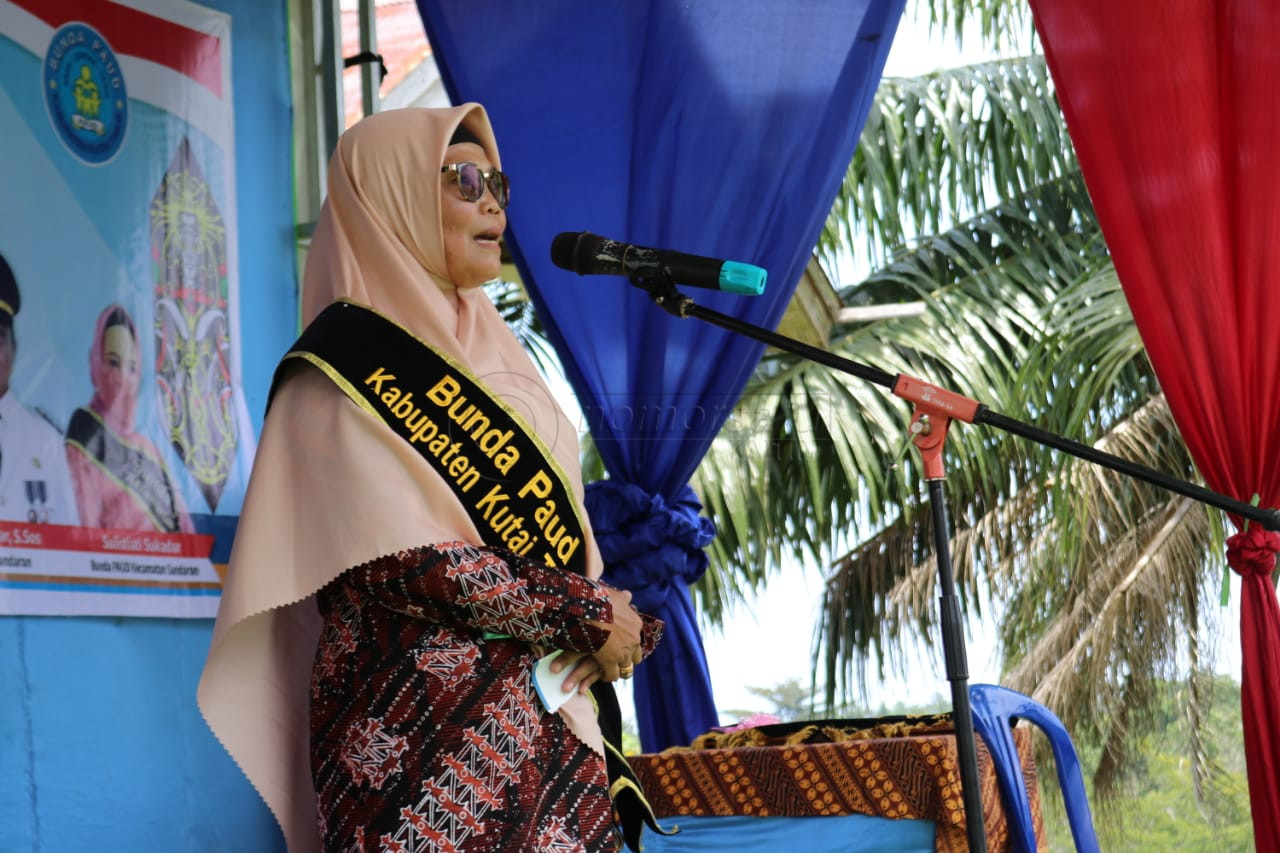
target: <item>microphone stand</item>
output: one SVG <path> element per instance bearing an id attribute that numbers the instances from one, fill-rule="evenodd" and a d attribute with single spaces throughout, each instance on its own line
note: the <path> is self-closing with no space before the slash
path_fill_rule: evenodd
<path id="1" fill-rule="evenodd" d="M 979 402 L 904 374 L 893 375 L 699 305 L 675 288 L 670 271 L 664 268 L 651 277 L 637 271 L 630 276 L 631 284 L 647 292 L 653 301 L 675 317 L 693 317 L 884 387 L 914 405 L 909 430 L 920 453 L 929 495 L 939 576 L 942 641 L 947 678 L 951 686 L 953 715 L 969 851 L 985 853 L 986 845 L 968 681 L 967 656 L 958 599 L 955 591 L 944 490 L 945 466 L 941 454 L 950 420 L 990 425 L 1262 524 L 1268 530 L 1280 530 L 1280 511 L 1258 507 L 1049 432 L 993 411 Z"/>

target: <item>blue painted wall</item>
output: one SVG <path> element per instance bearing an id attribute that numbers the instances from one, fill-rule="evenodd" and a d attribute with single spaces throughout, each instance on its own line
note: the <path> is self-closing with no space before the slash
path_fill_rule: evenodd
<path id="1" fill-rule="evenodd" d="M 0 851 L 234 851 L 242 853 L 283 849 L 283 841 L 269 811 L 205 725 L 195 705 L 195 690 L 212 631 L 212 620 L 37 617 L 0 617 Z M 259 429 L 273 366 L 296 335 L 297 278 L 293 238 L 291 130 L 289 71 L 284 0 L 203 0 L 204 5 L 232 15 L 232 63 L 236 130 L 243 386 L 255 433 Z"/>

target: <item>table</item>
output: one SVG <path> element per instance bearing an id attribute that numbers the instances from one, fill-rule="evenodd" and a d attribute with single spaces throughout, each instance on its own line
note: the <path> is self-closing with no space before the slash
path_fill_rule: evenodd
<path id="1" fill-rule="evenodd" d="M 968 850 L 953 725 L 946 714 L 921 717 L 892 717 L 765 726 L 733 732 L 708 732 L 691 745 L 628 758 L 662 826 L 681 825 L 682 834 L 665 839 L 646 832 L 645 851 L 732 849 L 800 850 L 927 850 L 949 853 Z M 987 846 L 992 853 L 1011 849 L 990 756 L 980 738 L 976 739 Z M 1030 789 L 1037 838 L 1044 838 L 1030 728 L 1018 725 L 1013 731 Z"/>

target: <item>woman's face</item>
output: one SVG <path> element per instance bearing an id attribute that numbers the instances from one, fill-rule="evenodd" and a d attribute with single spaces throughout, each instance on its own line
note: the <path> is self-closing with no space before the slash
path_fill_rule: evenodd
<path id="1" fill-rule="evenodd" d="M 112 325 L 104 331 L 102 345 L 102 387 L 98 391 L 110 409 L 130 410 L 136 402 L 140 380 L 137 348 L 133 336 L 125 325 Z"/>
<path id="2" fill-rule="evenodd" d="M 442 182 L 441 214 L 448 275 L 452 283 L 459 288 L 476 287 L 500 276 L 501 262 L 500 237 L 505 228 L 506 218 L 487 186 L 479 201 L 469 202 L 462 198 L 459 188 L 449 173 L 440 173 L 439 178 Z M 494 167 L 481 146 L 468 142 L 454 144 L 447 148 L 443 166 L 466 161 L 476 163 L 486 174 Z"/>

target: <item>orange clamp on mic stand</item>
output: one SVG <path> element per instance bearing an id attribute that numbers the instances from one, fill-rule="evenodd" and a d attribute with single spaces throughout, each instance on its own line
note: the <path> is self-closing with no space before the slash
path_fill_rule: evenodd
<path id="1" fill-rule="evenodd" d="M 950 545 L 950 527 L 943 486 L 946 474 L 943 453 L 948 427 L 954 418 L 971 424 L 982 406 L 976 401 L 900 373 L 893 384 L 892 393 L 914 404 L 910 428 L 913 443 L 920 452 L 924 477 L 928 486 L 940 590 L 940 621 L 947 679 L 950 683 L 958 765 L 960 771 L 970 849 L 985 849 L 984 833 L 973 825 L 975 817 L 981 822 L 982 810 L 976 748 L 968 683 L 969 678 L 962 616 L 955 588 Z"/>

